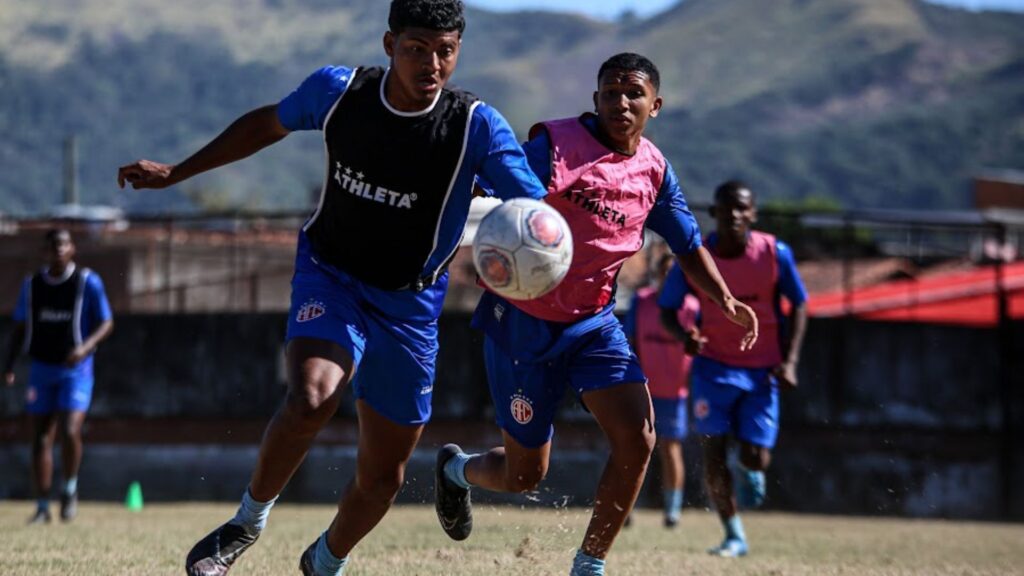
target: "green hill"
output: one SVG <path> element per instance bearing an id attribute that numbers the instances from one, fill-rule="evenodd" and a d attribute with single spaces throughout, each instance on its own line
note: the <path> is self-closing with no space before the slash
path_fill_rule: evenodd
<path id="1" fill-rule="evenodd" d="M 650 19 L 607 23 L 570 15 L 534 12 L 499 14 L 472 9 L 456 81 L 499 108 L 522 135 L 534 120 L 577 113 L 588 108 L 597 65 L 610 54 L 628 49 L 649 55 L 662 69 L 665 113 L 652 124 L 651 136 L 669 156 L 692 198 L 705 199 L 716 183 L 733 175 L 748 178 L 766 197 L 795 200 L 825 195 L 847 206 L 946 208 L 968 206 L 969 176 L 988 166 L 1024 168 L 1024 14 L 957 11 L 915 0 L 688 0 Z M 69 133 L 78 136 L 82 200 L 122 205 L 131 210 L 183 210 L 193 206 L 191 197 L 203 197 L 202 208 L 305 209 L 322 176 L 322 148 L 317 134 L 298 134 L 258 156 L 166 192 L 120 193 L 114 184 L 115 167 L 140 156 L 173 162 L 198 147 L 244 110 L 278 100 L 313 70 L 326 63 L 383 64 L 381 44 L 388 3 L 381 0 L 226 0 L 214 3 L 197 0 L 52 0 L 42 3 L 0 0 L 0 209 L 18 215 L 43 212 L 60 199 L 61 142 Z"/>

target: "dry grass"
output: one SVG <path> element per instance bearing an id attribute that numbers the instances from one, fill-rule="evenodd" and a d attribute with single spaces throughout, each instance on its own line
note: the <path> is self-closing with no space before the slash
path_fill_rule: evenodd
<path id="1" fill-rule="evenodd" d="M 864 576 L 901 575 L 956 576 L 1024 574 L 1024 525 L 763 514 L 748 514 L 745 521 L 754 552 L 740 561 L 707 557 L 702 551 L 721 537 L 713 515 L 687 510 L 678 530 L 663 530 L 657 512 L 641 511 L 633 527 L 621 536 L 608 562 L 609 575 L 839 575 Z M 80 519 L 70 525 L 24 526 L 32 505 L 24 502 L 0 502 L 0 575 L 181 575 L 184 555 L 193 541 L 233 513 L 233 506 L 202 504 L 148 505 L 142 513 L 131 513 L 116 505 L 83 503 Z M 356 550 L 346 576 L 469 575 L 565 575 L 589 514 L 583 509 L 560 510 L 477 507 L 475 533 L 466 543 L 449 542 L 436 524 L 432 508 L 421 506 L 398 506 Z M 298 554 L 329 523 L 333 507 L 280 505 L 275 509 L 268 531 L 232 572 L 234 576 L 296 574 Z"/>

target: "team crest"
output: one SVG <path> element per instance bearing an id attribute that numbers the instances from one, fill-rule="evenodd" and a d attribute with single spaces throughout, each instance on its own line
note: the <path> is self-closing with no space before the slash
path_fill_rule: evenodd
<path id="1" fill-rule="evenodd" d="M 564 236 L 562 229 L 555 217 L 548 213 L 541 210 L 536 210 L 531 213 L 527 219 L 527 229 L 531 237 L 543 246 L 550 248 L 556 248 L 562 243 Z"/>
<path id="2" fill-rule="evenodd" d="M 303 323 L 313 320 L 323 315 L 326 311 L 326 306 L 322 302 L 311 299 L 299 308 L 296 318 L 296 322 Z"/>
<path id="3" fill-rule="evenodd" d="M 525 425 L 531 422 L 534 415 L 534 410 L 531 401 L 526 397 L 520 394 L 515 394 L 512 398 L 510 406 L 510 411 L 513 418 L 519 425 Z"/>
<path id="4" fill-rule="evenodd" d="M 702 398 L 696 401 L 694 405 L 694 415 L 697 419 L 702 420 L 706 418 L 710 413 L 710 408 L 709 404 L 707 400 Z"/>

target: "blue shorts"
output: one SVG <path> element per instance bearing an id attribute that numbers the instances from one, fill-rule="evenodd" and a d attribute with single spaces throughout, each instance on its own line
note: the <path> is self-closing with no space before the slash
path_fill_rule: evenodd
<path id="1" fill-rule="evenodd" d="M 29 383 L 26 392 L 26 411 L 31 414 L 48 414 L 56 412 L 86 412 L 90 406 L 94 382 L 91 356 L 77 366 L 72 368 L 33 361 L 30 371 Z"/>
<path id="2" fill-rule="evenodd" d="M 503 346 L 488 331 L 484 345 L 485 363 L 497 424 L 523 446 L 533 449 L 542 446 L 552 438 L 554 419 L 567 387 L 580 396 L 587 392 L 604 389 L 627 383 L 646 382 L 646 377 L 630 347 L 618 320 L 609 313 L 606 319 L 598 319 L 583 326 L 582 330 L 564 330 L 553 340 L 546 352 L 530 358 Z M 516 324 L 520 330 L 532 323 L 544 323 L 506 304 L 501 315 L 505 324 Z M 536 339 L 526 339 L 537 343 L 543 336 L 539 333 Z"/>
<path id="3" fill-rule="evenodd" d="M 292 284 L 291 304 L 286 339 L 312 338 L 334 342 L 349 353 L 357 367 L 351 383 L 355 397 L 364 401 L 382 415 L 397 423 L 405 425 L 420 425 L 429 421 L 438 344 L 437 318 L 416 319 L 392 317 L 371 300 L 377 291 L 333 267 L 318 264 L 300 249 Z M 416 293 L 404 292 L 393 295 L 409 294 L 409 298 L 416 298 Z"/>
<path id="4" fill-rule="evenodd" d="M 775 445 L 779 427 L 779 393 L 775 379 L 767 368 L 751 369 L 728 366 L 704 357 L 696 357 L 692 365 L 690 396 L 693 402 L 694 430 L 700 434 L 714 436 L 731 434 L 743 441 L 770 449 Z"/>
<path id="5" fill-rule="evenodd" d="M 659 439 L 682 440 L 686 438 L 688 434 L 687 398 L 668 399 L 651 397 L 655 416 L 655 427 L 656 435 Z"/>

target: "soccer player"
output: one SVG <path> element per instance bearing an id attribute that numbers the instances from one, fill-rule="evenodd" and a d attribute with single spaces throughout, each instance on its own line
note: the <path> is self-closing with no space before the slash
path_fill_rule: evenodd
<path id="1" fill-rule="evenodd" d="M 736 506 L 759 507 L 767 490 L 764 476 L 778 432 L 779 402 L 778 387 L 792 388 L 797 385 L 797 367 L 806 325 L 806 292 L 796 268 L 790 247 L 771 235 L 750 229 L 757 217 L 755 195 L 743 181 L 726 181 L 716 189 L 710 214 L 716 221 L 716 231 L 704 241 L 727 283 L 756 311 L 764 334 L 750 352 L 737 353 L 736 344 L 744 335 L 710 304 L 714 301 L 699 285 L 693 291 L 679 268 L 672 269 L 659 299 L 664 327 L 686 344 L 688 352 L 698 355 L 692 364 L 691 393 L 696 432 L 702 435 L 706 484 L 726 533 L 722 543 L 708 552 L 725 557 L 745 556 L 749 548 Z M 691 290 L 700 298 L 702 312 L 698 330 L 684 330 L 675 313 Z M 727 458 L 730 435 L 738 441 L 738 460 L 735 496 Z M 783 317 L 780 297 L 785 297 L 791 306 L 788 318 Z"/>
<path id="2" fill-rule="evenodd" d="M 594 101 L 597 113 L 535 125 L 525 149 L 533 170 L 548 187 L 547 203 L 557 209 L 569 223 L 574 241 L 574 260 L 563 283 L 547 295 L 530 301 L 508 301 L 488 291 L 482 296 L 472 323 L 485 332 L 485 362 L 498 425 L 503 430 L 504 446 L 470 456 L 451 443 L 438 452 L 435 485 L 436 507 L 443 530 L 456 541 L 468 537 L 472 528 L 470 486 L 505 492 L 522 492 L 534 489 L 548 470 L 554 415 L 567 386 L 580 396 L 609 439 L 611 453 L 597 490 L 592 518 L 570 573 L 578 576 L 604 574 L 604 560 L 636 498 L 654 443 L 653 415 L 645 377 L 613 311 L 615 280 L 622 263 L 642 247 L 644 225 L 664 236 L 688 273 L 747 334 L 737 349 L 749 347 L 757 338 L 756 319 L 751 309 L 734 299 L 701 244 L 698 227 L 684 200 L 675 175 L 657 148 L 642 136 L 646 124 L 661 108 L 658 70 L 647 58 L 634 54 L 617 54 L 600 67 Z"/>
<path id="3" fill-rule="evenodd" d="M 100 277 L 87 268 L 77 266 L 74 261 L 75 247 L 70 232 L 65 229 L 53 229 L 45 234 L 45 248 L 48 265 L 24 281 L 14 313 L 15 325 L 3 370 L 6 386 L 15 384 L 14 361 L 23 349 L 32 359 L 26 397 L 26 407 L 32 427 L 32 483 L 37 499 L 37 508 L 29 523 L 50 523 L 49 497 L 53 473 L 53 445 L 58 427 L 61 435 L 63 487 L 60 499 L 60 518 L 69 522 L 77 515 L 78 476 L 83 450 L 81 431 L 91 400 L 94 381 L 93 356 L 97 346 L 113 332 L 112 314 Z"/>
<path id="4" fill-rule="evenodd" d="M 673 256 L 665 253 L 658 261 L 654 269 L 654 284 L 637 290 L 625 320 L 624 329 L 646 376 L 654 410 L 657 451 L 661 464 L 661 481 L 663 493 L 664 526 L 674 528 L 678 523 L 684 499 L 685 472 L 682 443 L 688 435 L 687 400 L 689 389 L 689 374 L 692 357 L 686 354 L 683 343 L 667 332 L 661 324 L 658 300 L 659 290 L 673 263 Z M 684 304 L 677 312 L 679 323 L 685 328 L 694 327 L 699 308 L 697 298 L 690 296 L 685 299 Z"/>
<path id="5" fill-rule="evenodd" d="M 329 66 L 315 72 L 279 103 L 246 113 L 197 153 L 176 166 L 143 160 L 119 169 L 119 182 L 138 188 L 163 188 L 210 169 L 244 158 L 298 130 L 322 130 L 327 154 L 326 177 L 319 205 L 299 234 L 287 338 L 288 394 L 265 432 L 256 466 L 236 516 L 195 544 L 186 561 L 188 575 L 223 575 L 263 531 L 272 505 L 302 461 L 319 429 L 336 413 L 343 388 L 351 382 L 357 402 L 359 437 L 356 474 L 343 493 L 331 526 L 300 556 L 300 568 L 305 575 L 341 575 L 352 549 L 384 516 L 401 486 L 406 464 L 429 417 L 437 351 L 437 321 L 447 288 L 447 266 L 459 244 L 467 217 L 476 174 L 488 178 L 502 197 L 545 195 L 505 119 L 467 92 L 445 87 L 457 63 L 464 28 L 463 3 L 458 0 L 393 0 L 382 44 L 391 64 L 388 69 Z"/>

